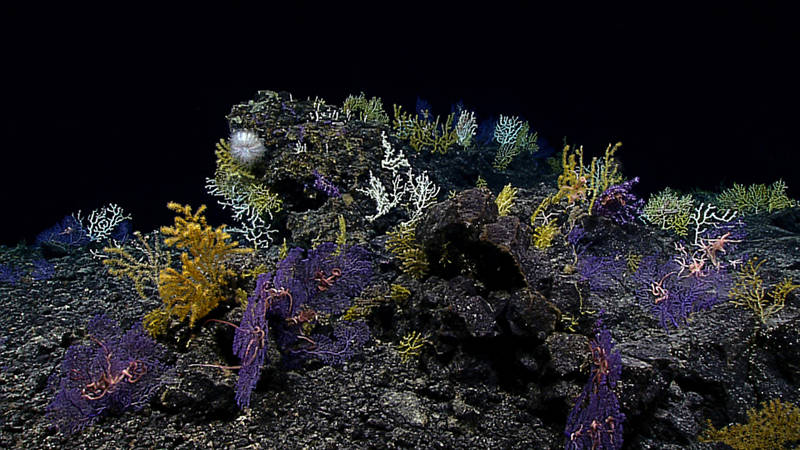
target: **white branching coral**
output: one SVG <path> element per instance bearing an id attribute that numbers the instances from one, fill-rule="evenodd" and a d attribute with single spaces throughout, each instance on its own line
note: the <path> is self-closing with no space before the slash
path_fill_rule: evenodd
<path id="1" fill-rule="evenodd" d="M 410 165 L 402 150 L 395 150 L 392 146 L 384 132 L 382 132 L 381 137 L 382 138 L 383 158 L 381 162 L 381 167 L 391 171 L 393 176 L 396 176 L 401 169 L 409 169 Z"/>
<path id="2" fill-rule="evenodd" d="M 272 242 L 271 235 L 277 231 L 270 228 L 273 217 L 271 208 L 259 208 L 257 203 L 252 200 L 253 192 L 243 189 L 239 184 L 231 184 L 222 189 L 214 178 L 206 178 L 206 189 L 209 194 L 219 197 L 218 203 L 222 206 L 231 209 L 233 218 L 239 226 L 227 229 L 231 232 L 240 234 L 254 249 L 268 248 Z"/>
<path id="3" fill-rule="evenodd" d="M 370 170 L 369 186 L 365 189 L 358 189 L 359 192 L 363 193 L 373 199 L 376 203 L 376 212 L 374 215 L 366 216 L 366 219 L 371 222 L 384 215 L 400 203 L 405 193 L 403 180 L 401 174 L 396 174 L 393 179 L 392 193 L 387 192 L 381 181 Z"/>
<path id="4" fill-rule="evenodd" d="M 514 146 L 516 143 L 518 135 L 523 126 L 523 121 L 517 116 L 512 117 L 501 115 L 496 125 L 494 133 L 495 140 L 502 146 Z"/>
<path id="5" fill-rule="evenodd" d="M 728 209 L 716 211 L 717 207 L 711 204 L 701 203 L 689 217 L 689 223 L 693 225 L 694 229 L 694 245 L 701 246 L 700 237 L 709 227 L 717 227 L 719 224 L 731 221 L 737 216 L 737 212 Z"/>
<path id="6" fill-rule="evenodd" d="M 113 203 L 92 211 L 85 222 L 79 210 L 74 216 L 77 221 L 83 225 L 89 237 L 92 242 L 99 242 L 108 238 L 116 227 L 126 219 L 131 219 L 130 215 L 124 213 L 121 207 Z"/>
<path id="7" fill-rule="evenodd" d="M 467 147 L 471 144 L 472 138 L 476 135 L 477 129 L 477 124 L 475 114 L 476 113 L 464 110 L 461 113 L 455 128 L 459 144 L 463 147 Z"/>
<path id="8" fill-rule="evenodd" d="M 406 208 L 409 214 L 410 218 L 407 223 L 414 223 L 421 219 L 425 209 L 436 203 L 436 198 L 439 193 L 440 188 L 433 183 L 427 175 L 426 170 L 414 177 L 410 169 L 408 170 L 408 179 L 405 190 L 409 193 L 409 201 Z"/>
<path id="9" fill-rule="evenodd" d="M 356 189 L 376 201 L 376 213 L 365 217 L 371 222 L 386 214 L 394 207 L 403 204 L 411 219 L 405 223 L 413 223 L 420 219 L 425 209 L 434 204 L 440 189 L 428 176 L 427 172 L 423 172 L 415 177 L 407 159 L 401 150 L 396 150 L 392 147 L 384 132 L 382 138 L 382 145 L 384 152 L 381 167 L 391 172 L 392 180 L 391 191 L 388 191 L 379 178 L 370 171 L 368 187 Z M 405 178 L 402 173 L 401 169 L 407 169 Z"/>

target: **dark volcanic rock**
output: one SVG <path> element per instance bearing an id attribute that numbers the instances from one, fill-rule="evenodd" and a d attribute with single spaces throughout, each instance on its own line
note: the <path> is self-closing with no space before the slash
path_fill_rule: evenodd
<path id="1" fill-rule="evenodd" d="M 475 279 L 474 283 L 481 286 L 484 296 L 468 295 L 459 295 L 457 290 L 453 291 L 455 302 L 450 302 L 455 312 L 472 324 L 470 334 L 474 336 L 488 332 L 490 327 L 486 322 L 491 315 L 498 317 L 502 315 L 513 333 L 522 336 L 534 336 L 542 340 L 545 334 L 555 329 L 555 324 L 558 319 L 558 311 L 544 296 L 528 289 L 528 283 L 522 269 L 524 259 L 528 257 L 529 230 L 517 217 L 509 216 L 498 217 L 497 208 L 489 191 L 471 188 L 429 209 L 417 230 L 417 235 L 431 262 L 431 273 L 448 278 L 461 275 Z M 475 325 L 479 323 L 480 332 L 476 333 Z"/>
<path id="2" fill-rule="evenodd" d="M 589 347 L 589 341 L 586 337 L 581 335 L 557 332 L 547 337 L 546 344 L 549 352 L 553 356 L 551 366 L 555 373 L 560 377 L 577 373 L 582 365 L 588 362 L 585 349 Z"/>

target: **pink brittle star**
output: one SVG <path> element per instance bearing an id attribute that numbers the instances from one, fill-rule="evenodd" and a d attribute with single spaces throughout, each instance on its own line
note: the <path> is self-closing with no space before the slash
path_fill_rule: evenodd
<path id="1" fill-rule="evenodd" d="M 244 354 L 247 359 L 247 364 L 251 364 L 256 358 L 259 350 L 263 348 L 266 344 L 266 332 L 259 326 L 255 326 L 251 333 L 256 335 L 256 339 L 250 339 L 247 346 Z M 256 348 L 252 355 L 248 357 L 253 346 L 257 341 L 258 343 Z"/>
<path id="2" fill-rule="evenodd" d="M 606 206 L 610 201 L 614 200 L 619 202 L 621 206 L 626 206 L 626 200 L 624 194 L 620 192 L 616 192 L 601 199 L 601 205 Z"/>
<path id="3" fill-rule="evenodd" d="M 656 297 L 654 303 L 657 304 L 669 298 L 669 291 L 661 285 L 670 275 L 676 274 L 674 272 L 670 272 L 663 277 L 658 283 L 654 282 L 651 283 L 651 293 Z"/>
<path id="4" fill-rule="evenodd" d="M 309 309 L 303 309 L 296 315 L 294 317 L 290 317 L 286 319 L 287 324 L 292 325 L 301 325 L 304 323 L 309 323 L 317 319 L 317 315 L 316 311 Z M 310 350 L 316 349 L 317 343 L 305 334 L 301 326 L 298 330 L 300 333 L 295 336 L 298 338 L 306 341 L 311 344 Z"/>
<path id="5" fill-rule="evenodd" d="M 287 324 L 294 325 L 298 325 L 303 323 L 307 323 L 311 322 L 315 320 L 317 316 L 316 311 L 309 309 L 302 309 L 298 314 L 292 317 L 286 318 Z"/>
<path id="6" fill-rule="evenodd" d="M 602 376 L 607 376 L 610 370 L 610 368 L 605 349 L 599 346 L 592 347 L 590 343 L 590 348 L 593 361 L 597 368 L 593 383 L 596 394 L 601 381 Z"/>
<path id="7" fill-rule="evenodd" d="M 130 361 L 129 366 L 116 375 L 112 375 L 111 359 L 112 353 L 108 351 L 105 345 L 92 337 L 106 352 L 106 368 L 101 375 L 99 379 L 86 385 L 81 391 L 81 396 L 88 400 L 98 400 L 113 390 L 116 385 L 122 381 L 126 381 L 130 383 L 136 383 L 147 371 L 146 366 L 138 360 Z"/>
<path id="8" fill-rule="evenodd" d="M 724 246 L 725 244 L 742 242 L 739 240 L 728 239 L 732 232 L 729 232 L 717 238 L 713 239 L 708 239 L 706 243 L 702 247 L 702 248 L 708 256 L 715 267 L 719 267 L 719 262 L 717 259 L 717 252 L 726 253 Z"/>
<path id="9" fill-rule="evenodd" d="M 215 364 L 189 364 L 190 367 L 209 367 L 227 370 L 237 369 L 241 369 L 242 365 L 251 364 L 256 358 L 259 352 L 266 344 L 266 339 L 267 333 L 262 327 L 255 325 L 252 330 L 245 330 L 256 337 L 249 340 L 242 359 L 243 364 L 235 366 L 226 366 Z M 217 319 L 210 319 L 205 322 L 216 322 L 231 326 L 242 331 L 242 327 L 228 321 Z M 255 351 L 250 352 L 254 347 L 255 344 Z"/>
<path id="10" fill-rule="evenodd" d="M 307 341 L 309 344 L 310 342 L 311 347 L 307 348 L 307 350 L 315 350 L 317 347 L 317 343 L 312 339 L 304 334 L 300 334 L 296 336 L 299 340 L 300 339 Z"/>
<path id="11" fill-rule="evenodd" d="M 610 429 L 607 432 L 611 434 L 611 438 L 610 438 L 612 443 L 614 442 L 614 438 L 615 422 L 616 419 L 612 416 L 608 416 L 606 420 L 606 424 L 608 425 Z"/>
<path id="12" fill-rule="evenodd" d="M 268 294 L 267 299 L 267 306 L 266 310 L 268 310 L 272 307 L 273 300 L 277 300 L 284 297 L 288 297 L 289 301 L 289 306 L 288 311 L 290 314 L 293 309 L 293 298 L 291 294 L 285 287 L 281 287 L 280 289 L 272 288 L 267 289 Z"/>
<path id="13" fill-rule="evenodd" d="M 694 276 L 698 278 L 704 277 L 709 274 L 703 271 L 706 261 L 704 257 L 697 258 L 694 254 L 691 258 L 691 263 L 687 264 L 681 260 L 676 260 L 681 266 L 681 270 L 678 275 L 685 269 L 688 270 L 688 274 L 682 278 L 687 278 L 691 276 Z"/>
<path id="14" fill-rule="evenodd" d="M 708 274 L 702 271 L 704 267 L 705 263 L 705 259 L 697 259 L 693 257 L 692 263 L 687 266 L 690 274 L 686 276 L 694 275 L 697 277 L 704 277 Z"/>
<path id="15" fill-rule="evenodd" d="M 695 251 L 690 258 L 688 253 L 683 245 L 676 242 L 675 247 L 680 254 L 673 259 L 680 266 L 679 277 L 684 271 L 688 270 L 689 273 L 681 278 L 687 278 L 691 276 L 694 276 L 698 278 L 707 276 L 709 274 L 703 271 L 706 262 L 705 255 L 701 250 Z M 691 263 L 686 261 L 691 260 Z"/>
<path id="16" fill-rule="evenodd" d="M 259 325 L 255 325 L 249 330 L 244 331 L 254 336 L 249 340 L 242 359 L 243 366 L 250 364 L 257 358 L 259 351 L 266 346 L 267 331 Z M 286 287 L 277 288 L 273 287 L 268 287 L 270 284 L 265 283 L 261 294 L 265 296 L 265 302 L 264 309 L 256 314 L 266 314 L 275 302 L 282 298 L 288 298 L 288 310 L 291 312 L 293 308 L 293 297 Z M 207 367 L 211 367 L 223 369 L 240 369 L 242 365 L 234 366 L 225 366 L 213 364 L 192 364 L 189 366 Z M 242 327 L 228 321 L 217 319 L 210 319 L 205 322 L 216 322 L 231 326 L 239 330 L 243 330 Z"/>
<path id="17" fill-rule="evenodd" d="M 581 424 L 578 430 L 575 431 L 570 434 L 570 440 L 573 441 L 582 436 L 583 424 Z"/>
<path id="18" fill-rule="evenodd" d="M 321 291 L 325 291 L 332 286 L 334 282 L 337 278 L 341 277 L 342 273 L 341 269 L 337 268 L 332 268 L 330 277 L 329 275 L 327 278 L 322 270 L 316 271 L 314 280 L 319 283 L 317 287 Z"/>

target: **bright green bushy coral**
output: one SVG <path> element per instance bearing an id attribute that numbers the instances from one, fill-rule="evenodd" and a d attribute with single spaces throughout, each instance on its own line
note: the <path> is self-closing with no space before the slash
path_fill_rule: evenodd
<path id="1" fill-rule="evenodd" d="M 762 403 L 762 409 L 758 411 L 752 409 L 748 411 L 748 423 L 730 425 L 718 430 L 708 421 L 709 428 L 699 436 L 699 442 L 720 442 L 728 445 L 738 450 L 756 450 L 783 449 L 787 443 L 797 443 L 800 439 L 800 408 L 790 403 L 782 403 L 778 398 L 771 401 Z"/>
<path id="2" fill-rule="evenodd" d="M 694 206 L 694 201 L 690 193 L 682 196 L 668 187 L 661 192 L 650 197 L 647 202 L 643 210 L 642 217 L 654 225 L 659 227 L 664 230 L 671 230 L 681 236 L 686 236 L 688 232 L 688 227 Z"/>
<path id="3" fill-rule="evenodd" d="M 786 193 L 787 186 L 781 179 L 768 186 L 761 184 L 751 185 L 746 188 L 743 185 L 735 183 L 731 188 L 725 190 L 718 195 L 716 200 L 717 204 L 723 208 L 734 210 L 742 214 L 756 214 L 762 212 L 772 212 L 778 210 L 795 206 L 796 202 L 788 197 Z"/>
<path id="4" fill-rule="evenodd" d="M 397 137 L 408 141 L 410 146 L 416 151 L 420 151 L 424 149 L 428 150 L 432 153 L 446 153 L 451 146 L 455 145 L 458 141 L 458 136 L 453 126 L 454 114 L 448 115 L 443 124 L 438 116 L 433 120 L 425 120 L 421 119 L 417 116 L 412 116 L 404 111 L 399 105 L 394 105 L 394 122 L 393 127 Z"/>
<path id="5" fill-rule="evenodd" d="M 216 145 L 215 155 L 217 156 L 216 165 L 215 180 L 220 190 L 227 192 L 234 188 L 234 186 L 247 185 L 256 182 L 255 176 L 244 166 L 233 159 L 229 143 L 225 139 L 221 139 Z"/>
<path id="6" fill-rule="evenodd" d="M 363 92 L 357 96 L 349 95 L 343 104 L 342 109 L 346 114 L 354 114 L 359 120 L 366 121 L 375 121 L 384 124 L 389 123 L 389 118 L 383 108 L 382 100 L 376 96 L 368 100 Z"/>
<path id="7" fill-rule="evenodd" d="M 254 211 L 260 215 L 270 214 L 281 211 L 282 205 L 282 200 L 261 183 L 257 181 L 254 175 L 245 167 L 239 164 L 231 157 L 229 144 L 223 139 L 217 145 L 216 155 L 217 159 L 217 166 L 214 179 L 219 195 L 224 196 L 228 202 L 247 204 Z"/>
<path id="8" fill-rule="evenodd" d="M 507 143 L 500 145 L 495 155 L 493 163 L 493 167 L 500 171 L 504 171 L 516 156 L 523 151 L 527 151 L 534 154 L 539 149 L 538 142 L 538 132 L 531 132 L 530 126 L 527 122 L 523 122 L 516 133 L 516 137 L 512 143 Z"/>

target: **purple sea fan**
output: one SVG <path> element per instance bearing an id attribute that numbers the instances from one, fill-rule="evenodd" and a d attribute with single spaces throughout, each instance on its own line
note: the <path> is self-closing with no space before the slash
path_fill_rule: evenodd
<path id="1" fill-rule="evenodd" d="M 118 243 L 125 243 L 131 238 L 132 234 L 132 226 L 130 220 L 124 220 L 118 224 L 118 225 L 111 234 L 110 238 Z"/>
<path id="2" fill-rule="evenodd" d="M 236 328 L 233 345 L 233 353 L 242 360 L 237 383 L 235 400 L 241 409 L 249 406 L 251 394 L 259 379 L 266 355 L 269 329 L 266 317 L 267 299 L 259 297 L 250 299 L 240 325 Z"/>
<path id="3" fill-rule="evenodd" d="M 689 317 L 698 311 L 711 309 L 715 305 L 725 300 L 731 282 L 729 274 L 723 269 L 711 269 L 703 277 L 680 275 L 680 268 L 673 258 L 661 264 L 656 256 L 647 256 L 640 262 L 638 270 L 634 273 L 635 295 L 641 304 L 649 309 L 667 333 L 673 328 L 679 328 L 687 324 Z"/>
<path id="4" fill-rule="evenodd" d="M 64 249 L 79 247 L 86 245 L 90 242 L 88 234 L 79 221 L 73 215 L 67 215 L 59 223 L 47 229 L 39 234 L 36 239 L 36 244 L 40 246 L 43 245 L 49 245 Z"/>
<path id="5" fill-rule="evenodd" d="M 260 277 L 257 286 L 257 294 L 262 297 L 281 295 L 280 299 L 276 298 L 268 302 L 267 308 L 269 315 L 275 316 L 281 319 L 286 319 L 295 315 L 306 302 L 309 293 L 308 284 L 305 280 L 307 276 L 303 270 L 305 250 L 299 247 L 295 247 L 290 250 L 285 258 L 278 263 L 274 273 L 263 275 L 264 279 L 263 285 Z"/>
<path id="6" fill-rule="evenodd" d="M 591 291 L 596 292 L 609 291 L 616 283 L 620 282 L 621 276 L 625 269 L 626 264 L 624 260 L 613 256 L 597 256 L 586 254 L 580 257 L 577 265 L 577 269 L 580 275 L 581 281 L 588 282 Z"/>
<path id="7" fill-rule="evenodd" d="M 644 201 L 638 198 L 630 192 L 634 184 L 639 183 L 639 176 L 619 184 L 611 186 L 604 191 L 597 199 L 595 206 L 595 214 L 607 217 L 620 225 L 624 225 L 631 222 L 640 215 L 644 205 Z"/>
<path id="8" fill-rule="evenodd" d="M 369 283 L 372 275 L 372 264 L 369 251 L 359 246 L 351 246 L 343 247 L 331 242 L 326 242 L 309 251 L 305 264 L 304 271 L 307 282 L 305 287 L 308 291 L 307 305 L 317 311 L 326 313 L 335 314 L 341 313 L 347 308 L 354 297 L 358 296 Z"/>
<path id="9" fill-rule="evenodd" d="M 0 282 L 5 282 L 10 283 L 13 287 L 18 282 L 22 275 L 22 271 L 19 269 L 11 265 L 0 264 Z"/>
<path id="10" fill-rule="evenodd" d="M 370 281 L 372 273 L 372 265 L 370 252 L 359 246 L 340 246 L 331 242 L 325 242 L 306 252 L 300 247 L 291 249 L 284 260 L 280 261 L 274 273 L 264 274 L 259 278 L 256 291 L 257 296 L 264 297 L 278 293 L 284 293 L 280 301 L 270 301 L 268 307 L 269 315 L 286 319 L 297 315 L 302 307 L 325 313 L 339 313 L 349 306 L 350 301 L 359 294 Z M 291 294 L 291 302 L 285 294 Z"/>
<path id="11" fill-rule="evenodd" d="M 579 254 L 583 251 L 578 251 L 578 247 L 584 239 L 588 237 L 588 234 L 583 227 L 575 226 L 567 235 L 567 240 L 569 244 L 573 245 L 576 249 L 576 253 Z"/>
<path id="12" fill-rule="evenodd" d="M 261 159 L 266 154 L 266 149 L 262 141 L 256 131 L 247 129 L 238 129 L 232 131 L 230 138 L 230 155 L 238 162 L 246 166 L 252 165 Z"/>
<path id="13" fill-rule="evenodd" d="M 359 349 L 369 340 L 370 335 L 369 328 L 366 323 L 361 321 L 355 322 L 347 322 L 345 321 L 338 324 L 334 330 L 333 339 L 324 335 L 313 335 L 310 340 L 314 342 L 312 347 L 299 351 L 300 354 L 308 358 L 315 358 L 324 364 L 331 365 L 338 365 L 351 358 L 355 353 Z"/>
<path id="14" fill-rule="evenodd" d="M 602 449 L 618 449 L 622 447 L 623 439 L 623 423 L 626 417 L 620 410 L 618 398 L 614 391 L 621 376 L 622 362 L 618 352 L 613 351 L 614 344 L 609 331 L 602 326 L 602 321 L 598 320 L 596 326 L 597 331 L 595 337 L 590 343 L 592 365 L 590 377 L 568 417 L 565 432 L 567 450 Z"/>
<path id="15" fill-rule="evenodd" d="M 72 434 L 95 422 L 99 416 L 141 409 L 163 383 L 167 367 L 163 362 L 165 349 L 147 336 L 140 323 L 123 334 L 116 323 L 102 314 L 91 319 L 87 327 L 91 343 L 73 345 L 67 351 L 62 362 L 60 374 L 52 375 L 49 386 L 57 392 L 46 413 L 51 422 L 63 433 Z"/>
<path id="16" fill-rule="evenodd" d="M 286 364 L 292 365 L 310 357 L 332 364 L 348 358 L 369 336 L 368 329 L 352 324 L 334 327 L 333 337 L 320 334 L 309 335 L 308 325 L 315 326 L 318 314 L 341 314 L 369 283 L 372 273 L 371 254 L 360 246 L 340 246 L 328 241 L 307 252 L 301 248 L 292 248 L 283 260 L 279 262 L 274 272 L 262 274 L 258 277 L 255 291 L 249 300 L 247 310 L 236 332 L 234 352 L 242 361 L 237 389 L 237 403 L 242 407 L 248 406 L 250 393 L 256 385 L 265 356 L 268 334 L 267 325 L 285 359 Z"/>

